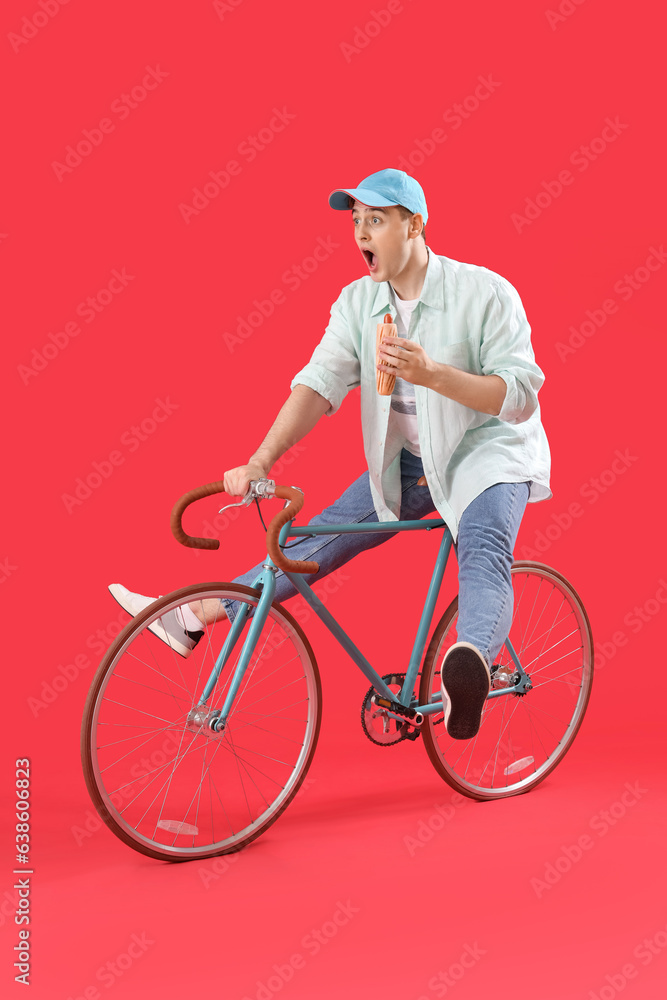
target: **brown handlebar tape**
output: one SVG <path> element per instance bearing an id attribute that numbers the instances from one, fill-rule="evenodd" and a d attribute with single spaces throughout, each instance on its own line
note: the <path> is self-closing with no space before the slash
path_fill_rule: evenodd
<path id="1" fill-rule="evenodd" d="M 303 503 L 303 493 L 293 487 L 275 486 L 275 497 L 290 501 L 289 505 L 277 512 L 267 527 L 267 550 L 275 565 L 287 572 L 302 573 L 315 573 L 319 571 L 319 564 L 314 561 L 293 560 L 283 555 L 278 543 L 279 533 L 284 524 L 293 519 L 301 510 Z M 196 537 L 187 535 L 182 528 L 181 520 L 186 507 L 198 500 L 214 494 L 224 492 L 224 485 L 221 480 L 191 490 L 178 500 L 171 513 L 171 530 L 177 541 L 187 547 L 206 549 L 218 549 L 220 544 L 218 539 Z"/>
<path id="2" fill-rule="evenodd" d="M 181 521 L 184 510 L 192 503 L 207 496 L 224 492 L 224 485 L 222 481 L 202 485 L 188 492 L 179 499 L 172 510 L 170 523 L 172 532 L 177 541 L 183 545 L 189 547 L 205 549 L 218 549 L 220 544 L 218 539 L 190 536 L 185 533 L 182 527 Z"/>
<path id="3" fill-rule="evenodd" d="M 275 485 L 275 497 L 290 501 L 288 506 L 279 511 L 273 518 L 267 529 L 267 550 L 275 565 L 287 572 L 312 574 L 319 571 L 319 564 L 314 561 L 307 561 L 293 560 L 285 556 L 279 547 L 278 540 L 279 533 L 284 524 L 296 517 L 303 505 L 303 494 L 295 488 Z"/>

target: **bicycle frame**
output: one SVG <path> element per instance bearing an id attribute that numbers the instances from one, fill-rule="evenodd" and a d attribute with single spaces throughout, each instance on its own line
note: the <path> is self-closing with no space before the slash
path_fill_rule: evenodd
<path id="1" fill-rule="evenodd" d="M 444 529 L 401 691 L 398 695 L 391 691 L 357 646 L 303 578 L 304 574 L 286 573 L 288 578 L 381 696 L 426 715 L 442 711 L 442 696 L 436 693 L 429 704 L 418 705 L 414 696 L 415 683 L 431 626 L 436 603 L 452 545 L 452 535 L 443 519 L 426 519 L 421 520 L 292 527 L 292 521 L 287 522 L 280 531 L 279 544 L 284 546 L 288 538 L 360 532 L 387 532 Z M 215 729 L 223 729 L 274 598 L 277 567 L 268 555 L 262 571 L 253 582 L 253 589 L 259 589 L 261 594 L 220 713 L 214 724 Z M 206 705 L 216 683 L 244 628 L 249 613 L 247 609 L 237 614 L 200 700 L 200 705 Z M 520 691 L 528 679 L 508 638 L 505 643 L 520 678 L 512 687 L 490 690 L 488 699 Z M 406 719 L 389 711 L 390 716 L 402 722 Z"/>

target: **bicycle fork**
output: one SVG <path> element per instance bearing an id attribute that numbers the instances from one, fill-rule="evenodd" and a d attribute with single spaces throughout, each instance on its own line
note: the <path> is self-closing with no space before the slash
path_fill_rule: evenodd
<path id="1" fill-rule="evenodd" d="M 242 682 L 258 639 L 262 631 L 275 594 L 275 577 L 278 570 L 271 562 L 263 565 L 263 571 L 253 583 L 253 588 L 257 587 L 261 588 L 261 595 L 253 616 L 252 623 L 242 648 L 223 704 L 220 709 L 209 708 L 208 702 L 215 688 L 222 671 L 229 659 L 244 628 L 252 607 L 247 604 L 237 614 L 203 691 L 199 703 L 188 715 L 187 728 L 200 732 L 202 727 L 206 727 L 216 734 L 223 731 L 236 696 Z"/>

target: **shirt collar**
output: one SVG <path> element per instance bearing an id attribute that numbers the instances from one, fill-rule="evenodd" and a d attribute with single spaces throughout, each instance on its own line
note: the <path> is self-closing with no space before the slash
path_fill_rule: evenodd
<path id="1" fill-rule="evenodd" d="M 440 310 L 444 310 L 444 269 L 438 257 L 427 246 L 428 256 L 427 269 L 422 289 L 418 300 L 426 305 Z M 372 304 L 372 316 L 389 308 L 394 308 L 392 289 L 388 281 L 378 284 Z"/>

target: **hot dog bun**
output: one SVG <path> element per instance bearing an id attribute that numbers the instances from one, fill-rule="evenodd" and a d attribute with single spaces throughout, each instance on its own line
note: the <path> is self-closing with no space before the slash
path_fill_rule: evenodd
<path id="1" fill-rule="evenodd" d="M 376 364 L 380 363 L 379 354 L 380 348 L 384 337 L 397 337 L 398 335 L 396 324 L 392 322 L 391 314 L 387 313 L 384 317 L 384 322 L 377 325 L 376 344 Z M 391 395 L 394 389 L 395 385 L 396 376 L 384 371 L 378 371 L 376 367 L 376 382 L 377 390 L 380 395 Z"/>

